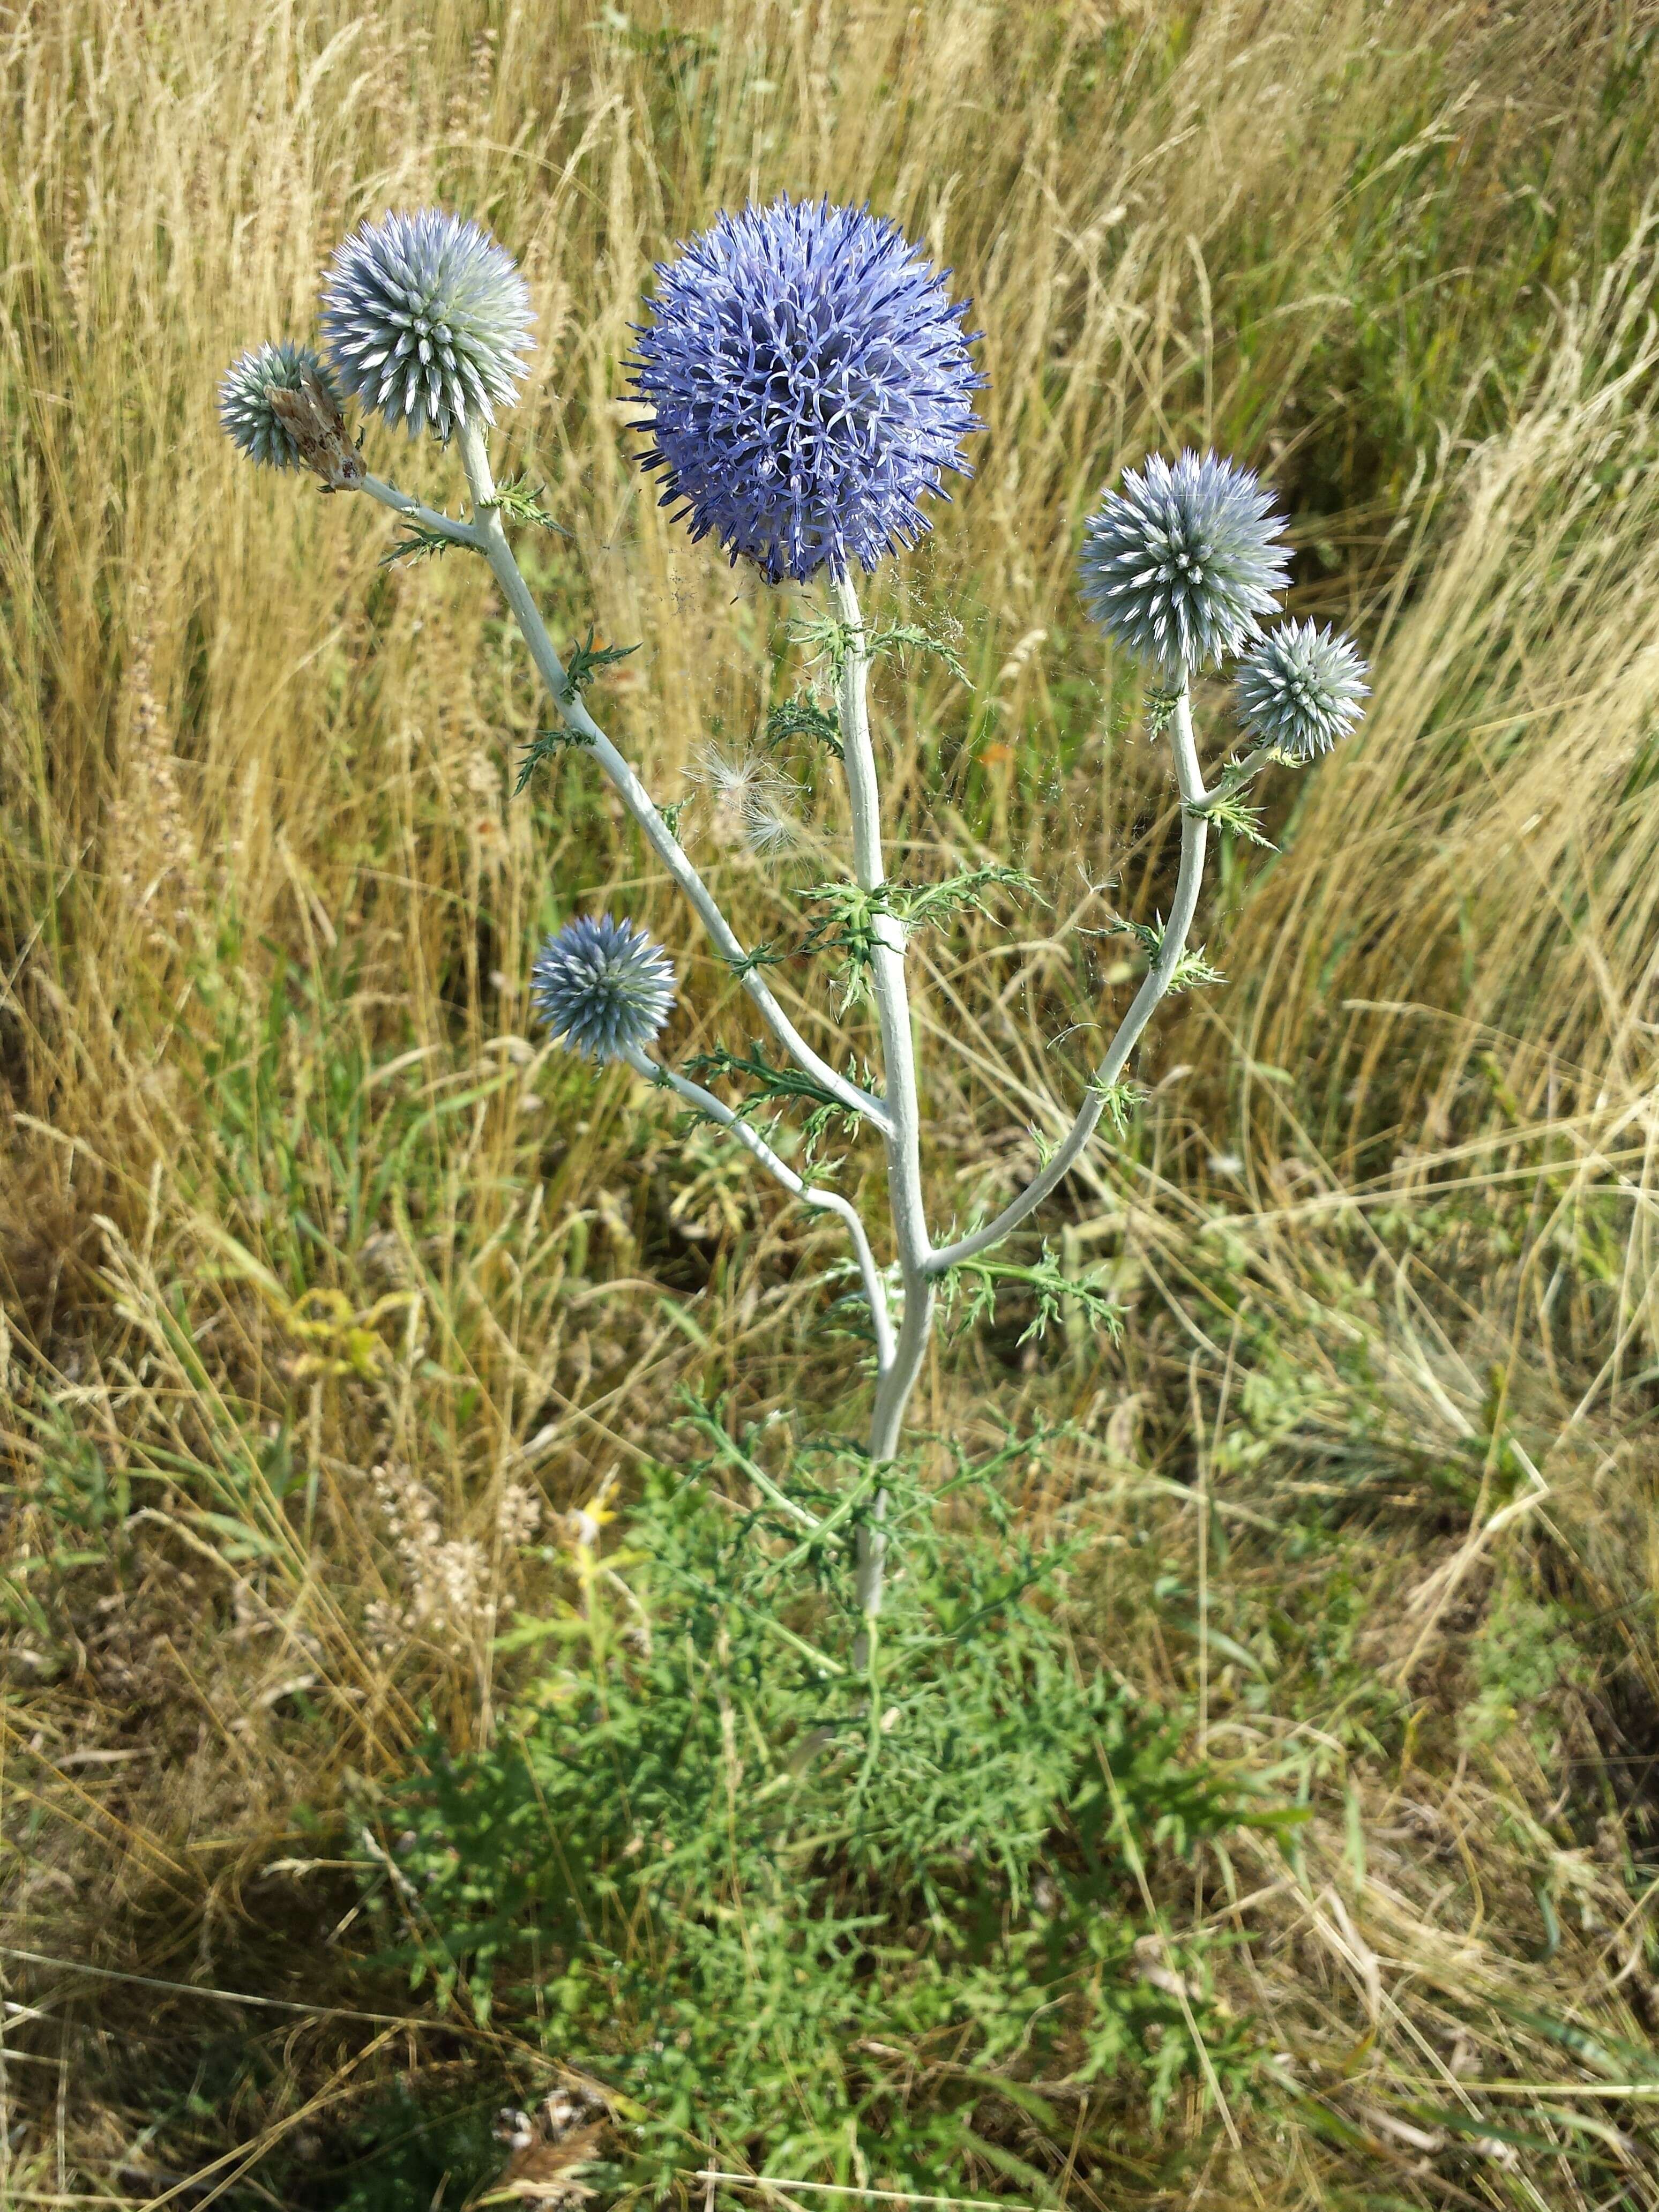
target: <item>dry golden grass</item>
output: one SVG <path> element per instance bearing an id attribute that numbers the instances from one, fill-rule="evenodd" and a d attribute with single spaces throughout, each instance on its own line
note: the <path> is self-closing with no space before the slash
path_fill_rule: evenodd
<path id="1" fill-rule="evenodd" d="M 1195 1698 L 1199 1748 L 1245 1759 L 1316 1808 L 1293 1865 L 1265 1845 L 1160 1903 L 1176 1927 L 1217 1917 L 1246 1932 L 1234 1996 L 1297 2054 L 1309 2095 L 1286 2118 L 1220 2130 L 1196 2091 L 1170 2138 L 1212 2148 L 1170 2196 L 1149 2168 L 1135 2202 L 1656 2204 L 1650 2102 L 1608 2098 L 1607 2069 L 1541 2019 L 1639 2043 L 1651 2032 L 1659 404 L 1651 161 L 1657 82 L 1649 10 L 1559 0 L 730 0 L 678 6 L 664 32 L 595 6 L 60 1 L 14 10 L 0 29 L 0 1443 L 12 1486 L 1 1763 L 9 1953 L 0 1956 L 26 2009 L 1 2074 L 11 2202 L 161 2200 L 140 2139 L 146 2052 L 207 2034 L 202 2002 L 159 1984 L 255 1987 L 296 2011 L 281 2076 L 240 2138 L 258 2151 L 386 2062 L 331 1929 L 350 1911 L 293 1809 L 396 1767 L 424 1702 L 459 1743 L 488 1735 L 526 1514 L 567 1506 L 665 1443 L 682 1378 L 832 1418 L 860 1385 L 815 1336 L 833 1242 L 730 1166 L 711 1139 L 686 1154 L 654 1103 L 521 1046 L 537 928 L 580 897 L 622 896 L 669 939 L 688 976 L 684 1050 L 744 1036 L 731 989 L 576 755 L 531 799 L 508 803 L 514 749 L 543 712 L 483 578 L 455 561 L 382 570 L 386 518 L 255 476 L 217 434 L 216 380 L 233 355 L 266 336 L 308 333 L 333 244 L 365 214 L 438 198 L 483 217 L 520 258 L 541 318 L 500 469 L 523 467 L 574 533 L 533 576 L 557 635 L 644 641 L 595 696 L 654 789 L 670 798 L 711 731 L 741 738 L 764 709 L 784 657 L 781 606 L 657 510 L 622 404 L 629 329 L 655 259 L 720 208 L 787 186 L 891 211 L 971 292 L 989 386 L 975 474 L 891 589 L 961 623 L 971 698 L 924 667 L 888 682 L 889 795 L 907 866 L 1012 857 L 1040 876 L 1053 914 L 927 948 L 928 1115 L 939 1214 L 996 1197 L 1077 1096 L 1087 1038 L 1116 988 L 1078 933 L 1158 902 L 1173 819 L 1128 675 L 1085 633 L 1072 590 L 1080 520 L 1103 483 L 1151 447 L 1213 443 L 1265 468 L 1303 519 L 1299 604 L 1353 625 L 1376 665 L 1361 737 L 1273 808 L 1284 851 L 1229 854 L 1205 925 L 1231 982 L 1158 1033 L 1141 1141 L 1101 1151 L 1054 1224 L 1079 1266 L 1098 1261 L 1133 1310 L 1122 1355 L 1046 1352 L 1034 1370 L 1001 1335 L 935 1360 L 923 1424 L 973 1435 L 1025 1412 L 1076 1417 L 1032 1513 L 1096 1535 L 1133 1678 Z M 1285 1551 L 1340 1485 L 1352 1493 L 1355 1663 L 1409 1706 L 1406 1753 L 1373 1757 L 1298 1673 L 1274 1594 L 1313 1592 L 1323 1557 Z M 1571 1599 L 1598 1626 L 1584 1681 L 1547 1699 L 1554 1748 L 1522 1726 L 1471 1745 L 1456 1721 L 1494 1591 Z M 1146 1589 L 1142 1540 L 1264 1656 L 1266 1696 L 1219 1644 L 1171 1644 Z M 735 858 L 710 872 L 757 936 L 776 926 L 776 886 Z M 1526 2107 L 1529 2148 L 1401 2115 L 1459 2101 L 1472 2117 Z M 473 2031 L 398 2032 L 409 2063 L 453 2062 Z M 441 456 L 384 463 L 413 489 L 453 499 Z M 799 985 L 799 1019 L 828 1035 L 827 1000 Z"/>

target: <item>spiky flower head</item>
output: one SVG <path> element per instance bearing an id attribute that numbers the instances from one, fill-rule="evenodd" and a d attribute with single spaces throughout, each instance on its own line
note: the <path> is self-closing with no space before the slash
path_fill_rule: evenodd
<path id="1" fill-rule="evenodd" d="M 663 1027 L 675 1002 L 675 970 L 664 951 L 631 922 L 605 915 L 574 919 L 545 942 L 532 971 L 532 999 L 538 1015 L 570 1049 L 601 1062 L 648 1046 Z"/>
<path id="2" fill-rule="evenodd" d="M 341 385 L 394 425 L 402 420 L 413 437 L 430 424 L 444 441 L 471 415 L 493 423 L 495 407 L 513 405 L 526 362 L 522 352 L 532 319 L 528 287 L 511 257 L 477 223 L 441 210 L 427 209 L 410 214 L 390 213 L 378 224 L 365 223 L 337 248 L 329 274 L 322 323 L 332 365 Z"/>
<path id="3" fill-rule="evenodd" d="M 305 465 L 298 445 L 270 405 L 270 388 L 301 392 L 307 371 L 316 376 L 326 392 L 334 390 L 327 370 L 312 348 L 281 340 L 243 353 L 225 374 L 219 388 L 219 419 L 223 428 L 239 449 L 258 464 L 284 470 Z"/>
<path id="4" fill-rule="evenodd" d="M 850 207 L 784 198 L 768 206 L 725 215 L 659 268 L 653 323 L 639 329 L 633 393 L 652 415 L 637 427 L 653 435 L 641 465 L 663 474 L 663 506 L 679 502 L 695 539 L 713 534 L 732 558 L 750 558 L 771 581 L 807 579 L 826 567 L 839 578 L 854 559 L 867 571 L 893 546 L 911 544 L 930 526 L 920 502 L 940 490 L 945 471 L 967 475 L 960 445 L 979 424 L 969 396 L 986 381 L 975 369 L 962 324 L 967 306 L 950 301 L 945 277 L 891 222 Z"/>
<path id="5" fill-rule="evenodd" d="M 1087 526 L 1080 562 L 1083 597 L 1091 614 L 1116 641 L 1176 679 L 1220 659 L 1260 633 L 1259 617 L 1276 606 L 1288 577 L 1288 554 L 1273 501 L 1254 474 L 1218 457 L 1186 451 L 1172 465 L 1153 455 L 1139 471 L 1127 471 L 1120 489 L 1108 493 Z"/>
<path id="6" fill-rule="evenodd" d="M 1364 711 L 1361 702 L 1367 695 L 1366 665 L 1349 639 L 1306 621 L 1287 623 L 1263 636 L 1240 665 L 1237 684 L 1237 702 L 1245 726 L 1257 740 L 1301 763 L 1328 750 L 1357 725 Z"/>

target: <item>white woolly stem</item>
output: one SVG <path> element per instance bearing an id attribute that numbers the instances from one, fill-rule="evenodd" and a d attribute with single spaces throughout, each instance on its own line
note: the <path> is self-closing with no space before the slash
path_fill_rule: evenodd
<path id="1" fill-rule="evenodd" d="M 360 489 L 408 520 L 460 545 L 481 551 L 485 549 L 479 533 L 471 526 L 436 512 L 386 481 L 367 474 Z"/>
<path id="2" fill-rule="evenodd" d="M 626 759 L 600 729 L 572 686 L 514 558 L 494 501 L 495 490 L 482 425 L 474 417 L 459 428 L 459 441 L 474 508 L 473 537 L 484 555 L 562 718 L 609 778 L 660 860 L 690 902 L 721 955 L 731 964 L 775 1036 L 794 1060 L 842 1104 L 871 1121 L 886 1138 L 893 1127 L 886 1107 L 829 1064 L 800 1036 L 759 974 L 747 967 L 744 948 Z"/>
<path id="3" fill-rule="evenodd" d="M 885 1370 L 892 1361 L 894 1340 L 884 1285 L 863 1223 L 851 1202 L 837 1193 L 806 1184 L 744 1121 L 715 1095 L 673 1070 L 653 1060 L 641 1049 L 633 1047 L 623 1054 L 629 1065 L 653 1082 L 665 1084 L 690 1103 L 731 1133 L 788 1191 L 809 1206 L 834 1212 L 844 1221 L 853 1243 L 865 1297 L 871 1310 L 879 1369 Z"/>
<path id="4" fill-rule="evenodd" d="M 1210 812 L 1224 798 L 1231 798 L 1249 783 L 1264 769 L 1283 756 L 1277 747 L 1264 743 L 1224 771 L 1216 787 L 1207 791 L 1201 788 L 1194 799 L 1184 802 L 1200 812 Z"/>
<path id="5" fill-rule="evenodd" d="M 872 982 L 883 1044 L 885 1097 L 891 1124 L 886 1140 L 890 1201 L 904 1297 L 900 1328 L 891 1358 L 882 1364 L 869 1437 L 869 1458 L 876 1466 L 892 1457 L 897 1447 L 908 1403 L 927 1354 L 935 1304 L 920 1163 L 920 1115 L 915 1053 L 904 966 L 905 939 L 902 923 L 888 913 L 875 917 Z M 840 690 L 841 734 L 851 814 L 855 878 L 863 890 L 876 891 L 884 883 L 878 787 L 867 707 L 868 638 L 854 587 L 849 575 L 833 580 L 832 596 L 848 638 Z M 886 1540 L 879 1525 L 887 1508 L 885 1492 L 876 1498 L 872 1520 L 860 1530 L 856 1592 L 866 1624 L 854 1650 L 855 1670 L 868 1664 L 871 1625 L 881 1608 Z"/>
<path id="6" fill-rule="evenodd" d="M 1194 737 L 1188 690 L 1184 682 L 1172 709 L 1171 734 L 1177 783 L 1182 804 L 1181 856 L 1173 905 L 1157 954 L 1119 1028 L 1065 1139 L 1042 1170 L 989 1224 L 931 1254 L 927 1266 L 936 1275 L 998 1243 L 1032 1212 L 1069 1172 L 1090 1141 L 1105 1108 L 1104 1093 L 1119 1079 L 1152 1013 L 1167 992 L 1194 919 L 1208 836 L 1206 811 L 1219 794 L 1205 791 Z"/>

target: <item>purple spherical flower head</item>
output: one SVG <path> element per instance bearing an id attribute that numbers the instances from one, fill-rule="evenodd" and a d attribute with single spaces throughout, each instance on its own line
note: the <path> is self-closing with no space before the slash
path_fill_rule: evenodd
<path id="1" fill-rule="evenodd" d="M 647 934 L 631 923 L 606 915 L 576 918 L 545 941 L 532 971 L 532 1000 L 538 1013 L 572 1051 L 603 1062 L 647 1047 L 664 1026 L 675 1002 L 675 973 L 670 960 Z"/>
<path id="2" fill-rule="evenodd" d="M 1186 451 L 1171 465 L 1154 454 L 1140 471 L 1127 471 L 1120 490 L 1108 493 L 1087 526 L 1080 562 L 1083 597 L 1091 614 L 1117 641 L 1176 680 L 1225 656 L 1260 633 L 1259 617 L 1276 606 L 1287 580 L 1289 562 L 1280 520 L 1254 473 L 1218 458 Z"/>
<path id="3" fill-rule="evenodd" d="M 754 560 L 769 580 L 805 580 L 826 567 L 839 578 L 854 559 L 867 571 L 895 545 L 911 544 L 930 526 L 919 502 L 940 490 L 945 471 L 967 475 L 960 443 L 979 424 L 969 396 L 986 381 L 974 368 L 962 324 L 966 304 L 950 301 L 943 275 L 888 221 L 854 208 L 783 198 L 767 207 L 721 216 L 659 271 L 653 322 L 639 329 L 633 393 L 651 412 L 645 467 L 663 472 L 663 506 L 681 502 L 695 539 L 713 533 L 732 557 Z"/>
<path id="4" fill-rule="evenodd" d="M 522 352 L 532 319 L 527 285 L 509 254 L 474 222 L 429 208 L 413 214 L 388 214 L 380 224 L 364 224 L 336 250 L 324 299 L 323 325 L 334 372 L 343 389 L 416 435 L 429 423 L 444 441 L 471 415 L 493 423 L 495 405 L 512 405 L 526 365 Z"/>

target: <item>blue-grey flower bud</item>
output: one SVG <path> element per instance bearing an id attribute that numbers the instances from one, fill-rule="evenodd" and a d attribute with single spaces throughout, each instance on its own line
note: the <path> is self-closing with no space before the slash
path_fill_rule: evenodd
<path id="1" fill-rule="evenodd" d="M 1124 476 L 1121 489 L 1108 493 L 1087 526 L 1080 562 L 1082 594 L 1091 615 L 1115 640 L 1176 681 L 1231 653 L 1259 632 L 1259 617 L 1277 605 L 1287 580 L 1289 564 L 1281 522 L 1254 473 L 1214 456 L 1186 451 L 1171 465 L 1157 455 Z"/>
<path id="2" fill-rule="evenodd" d="M 601 1061 L 617 1059 L 630 1048 L 643 1049 L 659 1034 L 675 1002 L 675 971 L 667 957 L 641 929 L 607 915 L 574 920 L 545 942 L 532 971 L 532 999 L 538 1015 L 570 1050 Z"/>
<path id="3" fill-rule="evenodd" d="M 415 435 L 430 424 L 444 441 L 470 415 L 493 423 L 495 407 L 514 404 L 526 363 L 522 352 L 532 319 L 527 285 L 510 255 L 474 222 L 430 208 L 411 214 L 389 214 L 378 224 L 366 223 L 337 249 L 330 269 L 323 322 L 331 363 L 342 387 Z"/>
<path id="4" fill-rule="evenodd" d="M 1309 621 L 1287 623 L 1262 637 L 1238 668 L 1237 698 L 1243 726 L 1259 742 L 1272 746 L 1296 762 L 1304 762 L 1329 749 L 1359 721 L 1367 692 L 1365 664 L 1350 641 Z"/>
<path id="5" fill-rule="evenodd" d="M 986 381 L 975 369 L 962 324 L 966 305 L 950 301 L 944 276 L 892 222 L 853 208 L 787 199 L 721 216 L 659 270 L 653 323 L 639 331 L 634 392 L 651 416 L 638 425 L 654 438 L 641 465 L 663 472 L 663 506 L 679 502 L 695 539 L 712 533 L 732 559 L 750 558 L 771 581 L 807 579 L 826 567 L 839 578 L 855 560 L 867 571 L 893 546 L 912 543 L 930 527 L 920 501 L 941 491 L 943 472 L 968 473 L 960 443 L 978 425 L 969 395 Z"/>
<path id="6" fill-rule="evenodd" d="M 219 417 L 223 428 L 239 449 L 259 464 L 285 470 L 306 465 L 299 445 L 272 407 L 269 395 L 272 387 L 295 393 L 301 392 L 307 370 L 327 392 L 333 391 L 327 371 L 315 352 L 308 347 L 287 341 L 267 343 L 242 354 L 225 374 L 219 388 Z"/>

